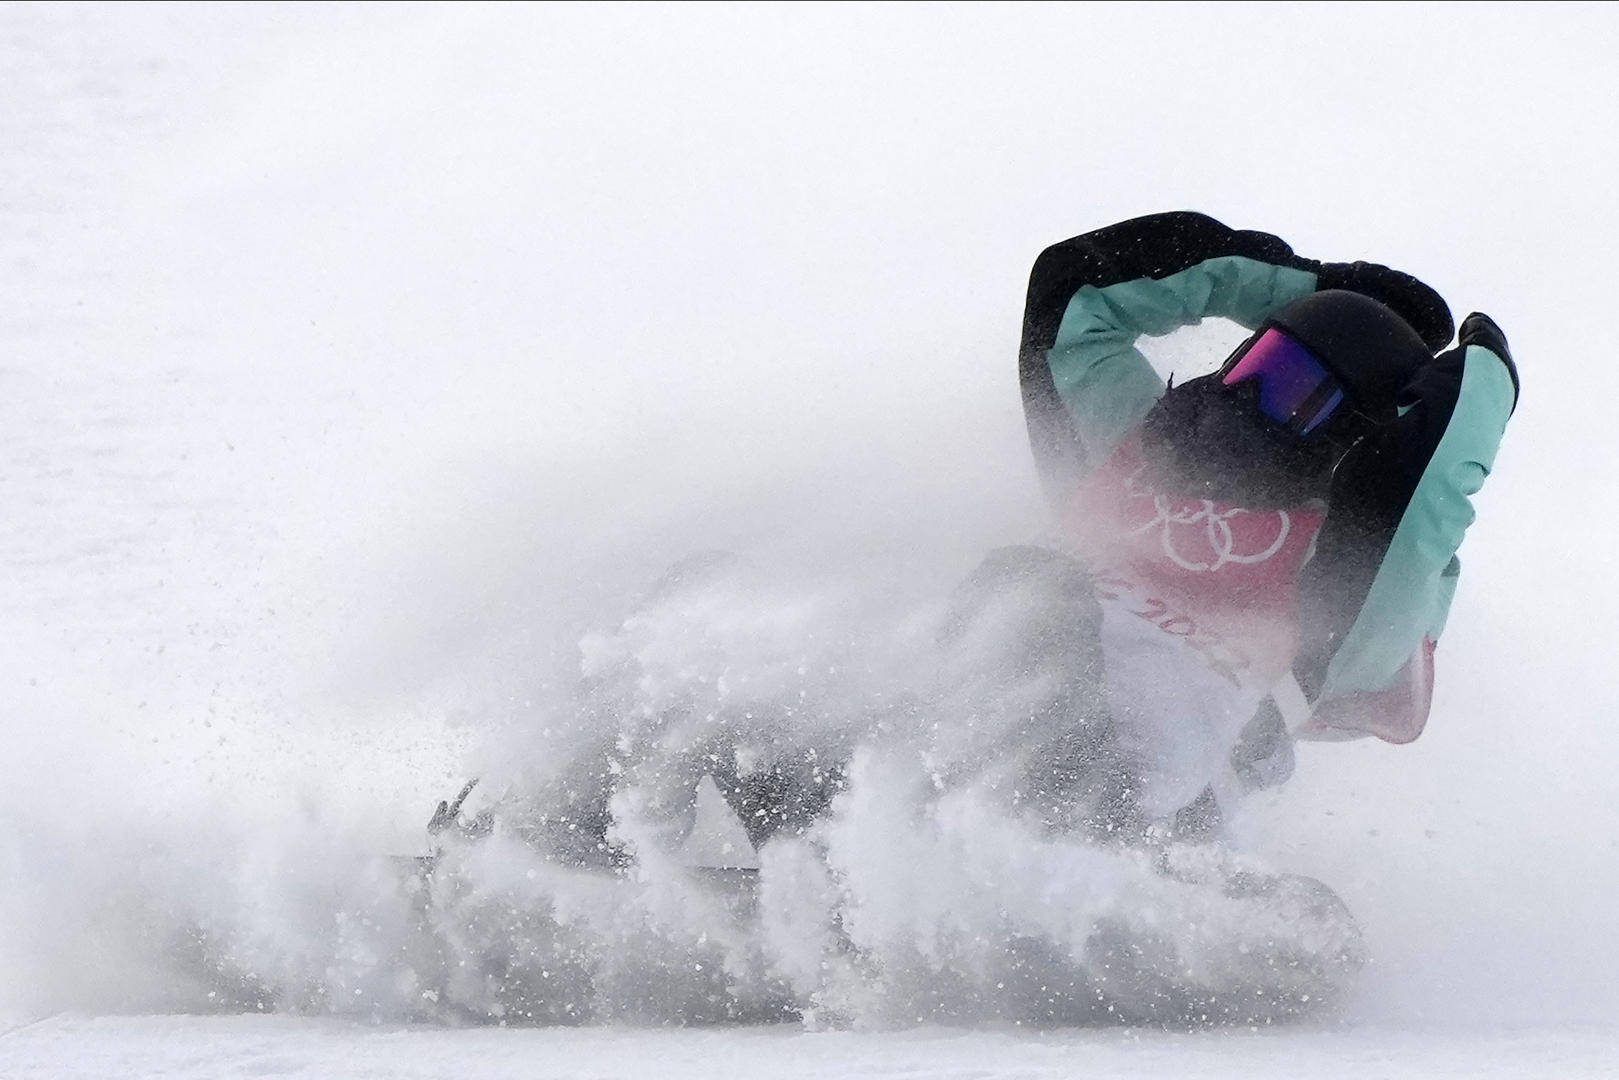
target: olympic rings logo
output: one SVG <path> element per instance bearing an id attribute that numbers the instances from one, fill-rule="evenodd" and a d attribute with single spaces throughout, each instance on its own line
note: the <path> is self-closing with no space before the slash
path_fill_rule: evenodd
<path id="1" fill-rule="evenodd" d="M 1125 481 L 1126 492 L 1132 497 L 1151 500 L 1154 515 L 1147 522 L 1127 532 L 1128 536 L 1141 536 L 1160 529 L 1160 543 L 1164 556 L 1183 569 L 1194 572 L 1215 572 L 1228 565 L 1253 565 L 1266 562 L 1282 549 L 1291 531 L 1293 521 L 1287 511 L 1255 511 L 1238 507 L 1218 511 L 1213 501 L 1182 502 L 1171 500 L 1138 481 L 1139 470 Z M 1275 536 L 1266 544 L 1249 542 L 1264 539 L 1255 532 L 1269 533 L 1270 529 L 1241 529 L 1242 547 L 1249 549 L 1239 551 L 1239 530 L 1233 528 L 1233 520 L 1245 516 L 1251 519 L 1275 514 Z M 1199 535 L 1208 557 L 1204 559 L 1189 558 L 1183 550 L 1192 537 Z"/>

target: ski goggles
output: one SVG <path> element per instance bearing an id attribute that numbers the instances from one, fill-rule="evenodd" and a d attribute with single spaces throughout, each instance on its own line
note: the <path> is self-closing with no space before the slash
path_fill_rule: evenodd
<path id="1" fill-rule="evenodd" d="M 1345 396 L 1342 386 L 1336 378 L 1305 346 L 1278 328 L 1271 327 L 1258 334 L 1228 361 L 1221 374 L 1222 384 L 1229 387 L 1256 379 L 1259 385 L 1258 406 L 1268 418 L 1288 428 L 1296 435 L 1308 434 L 1333 415 L 1343 403 Z"/>

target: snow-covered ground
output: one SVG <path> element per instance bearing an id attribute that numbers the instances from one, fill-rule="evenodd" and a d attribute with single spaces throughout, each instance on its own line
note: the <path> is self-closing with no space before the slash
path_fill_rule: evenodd
<path id="1" fill-rule="evenodd" d="M 1337 1031 L 1178 1034 L 1119 1030 L 1030 1033 L 929 1028 L 883 1032 L 803 1032 L 778 1028 L 417 1029 L 277 1017 L 201 1018 L 197 1017 L 108 1017 L 48 1021 L 8 1039 L 6 1076 L 19 1080 L 50 1078 L 384 1077 L 393 1080 L 613 1077 L 923 1077 L 957 1080 L 1010 1077 L 1032 1080 L 1072 1076 L 1221 1078 L 1346 1080 L 1420 1078 L 1611 1077 L 1614 1073 L 1613 1034 L 1599 1027 L 1510 1028 L 1461 1033 L 1377 1027 Z"/>
<path id="2" fill-rule="evenodd" d="M 1601 8 L 1061 9 L 454 9 L 9 6 L 0 12 L 0 708 L 7 744 L 0 771 L 0 1075 L 11 1076 L 834 1074 L 1592 1075 L 1619 1073 L 1619 810 L 1611 634 L 1615 368 L 1608 354 L 1614 151 L 1606 124 L 1619 19 Z M 899 609 L 947 589 L 987 547 L 1032 537 L 1042 527 L 1011 360 L 1028 261 L 1049 241 L 1134 214 L 1183 205 L 1283 235 L 1307 256 L 1386 260 L 1499 319 L 1519 356 L 1525 394 L 1468 543 L 1430 730 L 1413 747 L 1311 747 L 1292 783 L 1238 823 L 1255 852 L 1334 883 L 1363 920 L 1375 962 L 1337 1027 L 1252 1033 L 550 1029 L 430 1029 L 346 1005 L 343 1016 L 183 1017 L 207 1000 L 161 962 L 167 940 L 200 917 L 298 979 L 364 985 L 364 960 L 332 948 L 330 926 L 363 887 L 362 852 L 415 850 L 430 803 L 548 726 L 557 666 L 576 659 L 580 629 L 690 549 L 724 546 Z M 1179 354 L 1218 354 L 1218 329 Z"/>

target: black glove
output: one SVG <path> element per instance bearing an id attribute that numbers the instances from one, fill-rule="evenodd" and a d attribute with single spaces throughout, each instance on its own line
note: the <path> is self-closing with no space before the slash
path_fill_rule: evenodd
<path id="1" fill-rule="evenodd" d="M 1470 345 L 1479 345 L 1489 349 L 1504 360 L 1510 361 L 1511 357 L 1504 334 L 1496 323 L 1488 315 L 1478 312 L 1473 312 L 1464 319 L 1461 325 L 1458 337 L 1458 344 L 1464 348 Z"/>
<path id="2" fill-rule="evenodd" d="M 1358 261 L 1351 263 L 1323 263 L 1318 273 L 1318 289 L 1343 289 L 1359 293 L 1381 302 L 1398 314 L 1415 329 L 1431 352 L 1437 353 L 1449 344 L 1454 330 L 1453 320 L 1447 304 L 1437 292 L 1415 277 L 1379 264 Z"/>
<path id="3" fill-rule="evenodd" d="M 1506 366 L 1514 387 L 1514 410 L 1520 389 L 1518 373 L 1503 332 L 1490 316 L 1474 311 L 1463 320 L 1458 335 L 1458 346 L 1463 349 L 1471 345 L 1477 345 L 1486 348 L 1499 357 Z"/>

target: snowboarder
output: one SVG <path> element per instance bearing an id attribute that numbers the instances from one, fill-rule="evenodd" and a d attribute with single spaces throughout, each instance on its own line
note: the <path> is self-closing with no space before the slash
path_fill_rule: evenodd
<path id="1" fill-rule="evenodd" d="M 1373 263 L 1322 263 L 1298 256 L 1275 235 L 1233 230 L 1198 212 L 1171 212 L 1125 221 L 1054 245 L 1040 254 L 1031 274 L 1020 352 L 1021 380 L 1032 447 L 1067 550 L 1090 580 L 1097 604 L 1089 619 L 1101 654 L 1101 692 L 1128 774 L 1135 822 L 1179 821 L 1183 833 L 1209 827 L 1222 800 L 1291 774 L 1292 738 L 1414 740 L 1424 728 L 1431 700 L 1435 648 L 1459 575 L 1456 553 L 1518 394 L 1518 377 L 1503 334 L 1490 318 L 1476 312 L 1463 321 L 1455 347 L 1451 314 L 1441 296 L 1414 277 Z M 1215 373 L 1167 387 L 1135 345 L 1141 336 L 1165 334 L 1213 315 L 1254 331 Z"/>
<path id="2" fill-rule="evenodd" d="M 516 838 L 568 872 L 592 871 L 602 898 L 667 907 L 667 888 L 723 915 L 715 941 L 759 945 L 786 926 L 819 955 L 781 1010 L 902 983 L 911 952 L 860 929 L 872 909 L 929 884 L 905 881 L 914 846 L 866 843 L 868 831 L 914 833 L 952 853 L 985 807 L 1030 827 L 1012 865 L 1103 869 L 1084 897 L 1047 886 L 1020 922 L 1000 906 L 988 952 L 961 954 L 994 972 L 974 1007 L 1049 1022 L 1268 1022 L 1313 1014 L 1343 997 L 1367 958 L 1362 934 L 1347 907 L 1326 883 L 1269 868 L 1216 842 L 1224 810 L 1244 791 L 1287 779 L 1294 738 L 1417 738 L 1430 710 L 1434 651 L 1460 570 L 1455 555 L 1518 395 L 1517 375 L 1501 331 L 1483 314 L 1464 319 L 1456 346 L 1446 303 L 1417 278 L 1372 263 L 1314 263 L 1269 234 L 1235 231 L 1199 213 L 1177 212 L 1126 221 L 1050 247 L 1034 264 L 1023 331 L 1021 377 L 1034 456 L 1061 527 L 1058 545 L 995 550 L 954 594 L 936 638 L 923 634 L 899 692 L 848 693 L 829 663 L 804 663 L 804 634 L 775 651 L 752 640 L 775 621 L 736 556 L 710 552 L 679 562 L 612 632 L 591 637 L 577 695 L 578 730 L 539 784 L 463 820 L 469 785 L 432 815 L 435 855 L 408 864 L 430 958 L 481 926 L 529 925 L 544 965 L 536 974 L 501 950 L 470 984 L 446 963 L 444 1002 L 473 985 L 515 992 L 517 1015 L 558 1015 L 551 966 L 578 929 L 549 923 L 548 884 L 507 914 L 498 890 L 466 887 L 468 840 Z M 1166 386 L 1135 344 L 1212 316 L 1232 320 L 1252 332 L 1215 373 Z M 956 975 L 930 949 L 952 947 L 947 934 L 930 936 L 924 991 Z M 727 1008 L 725 993 L 707 987 L 701 1000 Z M 680 969 L 737 972 L 729 961 Z M 860 668 L 858 635 L 846 647 Z"/>

